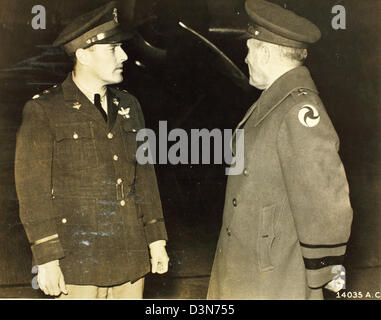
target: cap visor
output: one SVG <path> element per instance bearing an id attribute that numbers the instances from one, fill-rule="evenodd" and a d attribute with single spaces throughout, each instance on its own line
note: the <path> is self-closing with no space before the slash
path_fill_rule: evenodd
<path id="1" fill-rule="evenodd" d="M 253 38 L 253 37 L 250 33 L 246 32 L 244 33 L 238 37 L 238 40 L 247 40 L 251 38 Z"/>

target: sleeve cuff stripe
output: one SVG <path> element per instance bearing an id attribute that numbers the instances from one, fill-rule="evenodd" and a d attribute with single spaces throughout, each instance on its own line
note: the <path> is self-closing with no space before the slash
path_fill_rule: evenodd
<path id="1" fill-rule="evenodd" d="M 307 244 L 300 242 L 300 245 L 303 247 L 315 249 L 313 248 L 335 248 L 345 246 L 348 244 L 346 243 L 337 244 L 329 245 L 315 245 Z"/>
<path id="2" fill-rule="evenodd" d="M 305 265 L 306 269 L 312 270 L 316 270 L 327 267 L 328 266 L 336 265 L 340 265 L 343 263 L 344 257 L 345 256 L 334 256 L 332 257 L 326 257 L 315 259 L 311 259 L 303 258 L 304 260 Z"/>
<path id="3" fill-rule="evenodd" d="M 304 258 L 311 259 L 316 259 L 329 256 L 340 256 L 345 255 L 347 247 L 345 246 L 341 246 L 343 247 L 329 248 L 311 248 L 301 247 L 302 251 L 302 255 Z"/>

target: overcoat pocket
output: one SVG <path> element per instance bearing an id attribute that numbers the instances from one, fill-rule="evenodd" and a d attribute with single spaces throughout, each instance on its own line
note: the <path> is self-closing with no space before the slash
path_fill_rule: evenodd
<path id="1" fill-rule="evenodd" d="M 261 271 L 269 271 L 274 269 L 272 258 L 272 249 L 273 243 L 275 239 L 275 233 L 274 229 L 275 221 L 276 205 L 272 205 L 263 208 L 261 212 L 260 221 L 260 227 L 258 237 L 258 246 L 259 262 L 259 266 Z"/>

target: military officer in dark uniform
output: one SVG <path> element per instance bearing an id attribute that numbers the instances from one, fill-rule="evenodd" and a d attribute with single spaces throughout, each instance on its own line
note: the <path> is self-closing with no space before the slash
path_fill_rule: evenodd
<path id="1" fill-rule="evenodd" d="M 163 273 L 168 271 L 168 257 L 165 248 L 167 237 L 154 167 L 149 164 L 142 165 L 136 162 L 136 133 L 145 126 L 142 111 L 137 99 L 126 91 L 106 86 L 122 82 L 123 63 L 128 59 L 119 42 L 130 36 L 119 25 L 116 3 L 112 2 L 76 19 L 66 27 L 55 42 L 54 46 L 62 46 L 75 62 L 75 67 L 63 83 L 33 97 L 24 107 L 23 120 L 17 138 L 15 169 L 16 185 L 20 208 L 20 216 L 30 242 L 33 255 L 34 264 L 38 266 L 38 280 L 40 288 L 48 295 L 72 298 L 142 298 L 144 277 L 149 271 Z"/>
<path id="2" fill-rule="evenodd" d="M 247 35 L 248 54 L 246 58 L 250 74 L 250 84 L 263 91 L 259 99 L 249 110 L 237 128 L 244 129 L 244 157 L 245 169 L 241 175 L 229 176 L 227 186 L 223 222 L 211 275 L 208 293 L 208 299 L 321 299 L 323 286 L 337 292 L 343 285 L 339 272 L 344 272 L 342 265 L 351 228 L 352 216 L 348 185 L 344 168 L 338 154 L 339 140 L 308 70 L 303 64 L 307 56 L 307 45 L 317 42 L 321 36 L 319 29 L 308 20 L 271 2 L 260 0 L 247 0 L 245 6 L 250 19 Z"/>

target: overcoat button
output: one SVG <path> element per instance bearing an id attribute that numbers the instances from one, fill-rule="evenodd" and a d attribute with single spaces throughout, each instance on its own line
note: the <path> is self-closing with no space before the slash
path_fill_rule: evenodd
<path id="1" fill-rule="evenodd" d="M 113 158 L 114 161 L 118 161 L 119 158 L 118 155 L 114 155 Z"/>
<path id="2" fill-rule="evenodd" d="M 65 218 L 63 218 L 62 221 L 63 224 L 66 224 L 67 223 L 67 219 Z"/>
<path id="3" fill-rule="evenodd" d="M 126 202 L 123 200 L 119 202 L 121 203 L 120 204 L 121 206 L 125 206 Z"/>
<path id="4" fill-rule="evenodd" d="M 119 185 L 122 184 L 123 181 L 120 177 L 117 181 L 118 186 Z"/>
<path id="5" fill-rule="evenodd" d="M 138 131 L 136 129 L 132 129 L 132 132 L 136 133 Z"/>
<path id="6" fill-rule="evenodd" d="M 236 207 L 237 207 L 237 201 L 238 200 L 234 199 L 233 199 L 232 203 L 233 201 L 233 206 Z"/>
<path id="7" fill-rule="evenodd" d="M 248 169 L 244 169 L 243 174 L 246 176 L 250 175 L 249 174 L 249 170 Z"/>
<path id="8" fill-rule="evenodd" d="M 74 139 L 78 139 L 78 137 L 79 137 L 77 133 L 74 133 L 73 136 Z"/>
<path id="9" fill-rule="evenodd" d="M 110 134 L 109 132 L 107 136 L 108 138 L 109 139 L 113 139 L 114 135 L 110 132 Z"/>

